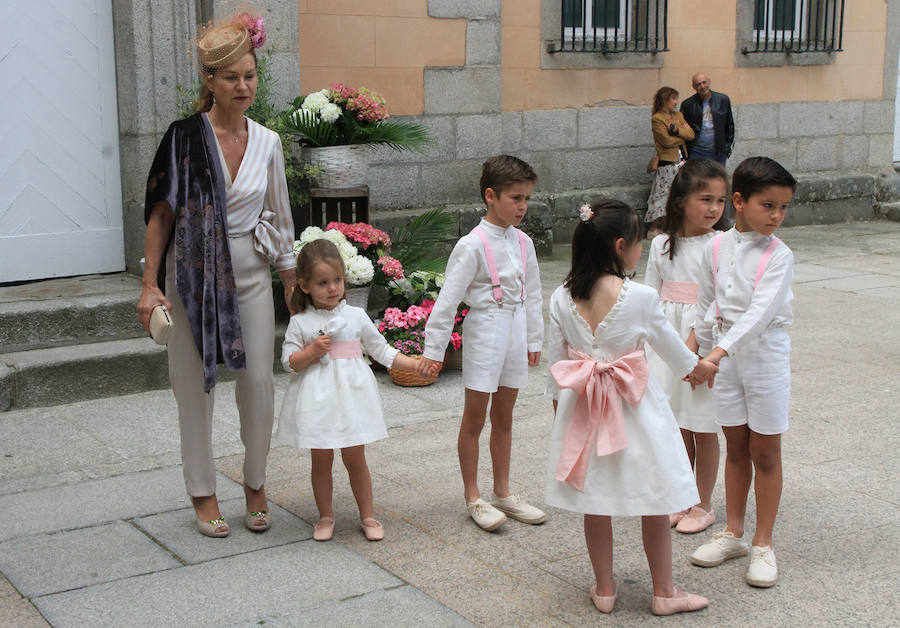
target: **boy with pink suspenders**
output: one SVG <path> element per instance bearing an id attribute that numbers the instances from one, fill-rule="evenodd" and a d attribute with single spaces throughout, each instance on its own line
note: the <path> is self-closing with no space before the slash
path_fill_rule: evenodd
<path id="1" fill-rule="evenodd" d="M 701 355 L 719 366 L 714 388 L 717 416 L 727 442 L 725 477 L 727 523 L 725 528 L 689 556 L 693 565 L 713 567 L 731 558 L 752 554 L 744 581 L 755 587 L 769 587 L 776 583 L 777 569 L 773 544 L 773 530 L 782 490 L 781 435 L 787 430 L 790 387 L 790 340 L 786 331 L 792 320 L 793 252 L 773 234 L 784 219 L 797 182 L 780 164 L 766 157 L 752 157 L 741 163 L 734 172 L 732 186 L 736 226 L 712 240 L 703 257 L 704 275 L 700 284 L 698 309 L 706 315 L 694 324 Z M 746 506 L 751 480 L 755 483 L 757 519 L 751 546 L 743 537 Z"/>
<path id="2" fill-rule="evenodd" d="M 420 361 L 420 372 L 435 372 L 443 361 L 459 302 L 465 302 L 470 308 L 463 324 L 463 377 L 465 388 L 465 402 L 458 440 L 458 451 L 467 509 L 474 522 L 485 530 L 495 530 L 505 522 L 507 515 L 530 524 L 543 523 L 546 514 L 509 491 L 512 413 L 519 389 L 527 385 L 527 369 L 539 363 L 543 336 L 542 295 L 535 250 L 531 239 L 515 227 L 523 220 L 537 178 L 532 168 L 522 160 L 503 154 L 487 160 L 482 167 L 481 194 L 487 206 L 487 215 L 472 231 L 457 242 L 448 260 L 444 283 L 426 326 L 424 359 Z M 493 472 L 493 494 L 489 502 L 482 499 L 477 480 L 479 441 L 489 402 L 491 423 L 490 444 Z"/>

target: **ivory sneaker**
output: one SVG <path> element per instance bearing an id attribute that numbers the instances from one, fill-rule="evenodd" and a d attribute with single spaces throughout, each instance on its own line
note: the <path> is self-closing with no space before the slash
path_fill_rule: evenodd
<path id="1" fill-rule="evenodd" d="M 748 551 L 748 543 L 741 538 L 737 538 L 729 530 L 725 530 L 715 534 L 712 539 L 702 545 L 690 555 L 689 560 L 695 565 L 705 567 L 711 567 L 719 565 L 729 559 L 747 555 Z"/>
<path id="2" fill-rule="evenodd" d="M 748 584 L 752 586 L 764 588 L 770 587 L 774 585 L 777 579 L 777 568 L 774 550 L 772 547 L 762 546 L 752 546 L 750 552 L 751 556 L 749 566 L 746 573 L 745 579 Z"/>
<path id="3" fill-rule="evenodd" d="M 497 529 L 506 521 L 506 515 L 496 508 L 479 497 L 475 502 L 467 502 L 466 506 L 469 514 L 476 524 L 483 529 L 490 531 Z"/>
<path id="4" fill-rule="evenodd" d="M 506 497 L 501 498 L 492 494 L 491 498 L 491 502 L 494 507 L 512 518 L 525 523 L 532 524 L 538 524 L 543 523 L 546 519 L 546 515 L 542 510 L 530 505 L 523 500 L 520 495 L 512 494 Z"/>

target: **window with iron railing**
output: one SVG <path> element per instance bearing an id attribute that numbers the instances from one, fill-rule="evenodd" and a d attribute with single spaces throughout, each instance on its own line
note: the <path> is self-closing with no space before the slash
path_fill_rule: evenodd
<path id="1" fill-rule="evenodd" d="M 667 0 L 561 0 L 559 39 L 548 44 L 548 52 L 626 53 L 655 53 L 667 50 Z"/>
<path id="2" fill-rule="evenodd" d="M 844 17 L 844 0 L 754 0 L 753 32 L 751 41 L 740 50 L 745 54 L 758 53 L 795 53 L 836 52 L 842 50 L 842 36 Z"/>

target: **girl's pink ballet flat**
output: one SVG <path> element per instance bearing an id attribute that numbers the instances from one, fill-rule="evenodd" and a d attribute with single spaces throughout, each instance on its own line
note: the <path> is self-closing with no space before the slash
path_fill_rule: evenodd
<path id="1" fill-rule="evenodd" d="M 314 525 L 313 536 L 314 540 L 319 541 L 327 541 L 332 538 L 334 530 L 334 519 L 331 517 L 323 517 Z"/>
<path id="2" fill-rule="evenodd" d="M 367 540 L 372 541 L 381 541 L 384 537 L 384 530 L 380 522 L 371 517 L 364 519 L 361 523 L 361 527 Z"/>
<path id="3" fill-rule="evenodd" d="M 611 613 L 617 598 L 617 592 L 611 596 L 601 596 L 596 593 L 596 584 L 590 588 L 590 597 L 594 605 L 597 609 L 599 611 L 606 614 Z"/>

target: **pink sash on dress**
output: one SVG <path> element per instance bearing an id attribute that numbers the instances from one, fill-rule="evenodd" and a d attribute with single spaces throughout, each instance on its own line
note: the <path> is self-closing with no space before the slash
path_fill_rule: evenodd
<path id="1" fill-rule="evenodd" d="M 660 297 L 662 301 L 690 304 L 697 304 L 699 292 L 699 284 L 692 282 L 685 282 L 667 281 L 663 280 L 660 291 Z"/>
<path id="2" fill-rule="evenodd" d="M 550 366 L 550 372 L 560 387 L 571 389 L 579 394 L 565 438 L 554 478 L 566 482 L 583 493 L 589 458 L 588 454 L 591 443 L 596 440 L 597 456 L 605 456 L 624 449 L 627 445 L 621 399 L 625 399 L 630 405 L 636 406 L 642 398 L 648 381 L 649 369 L 643 349 L 623 356 L 610 364 L 600 363 L 588 355 L 569 346 L 570 360 L 562 360 Z"/>

